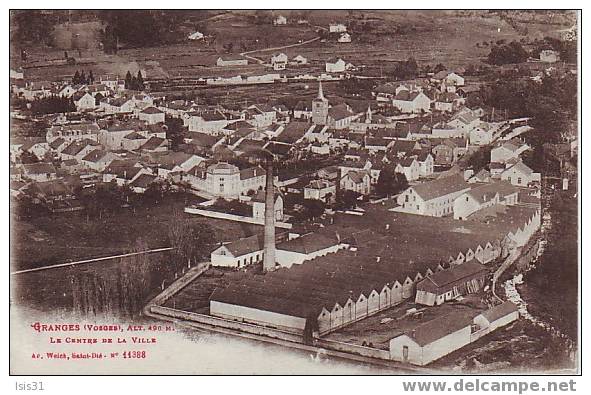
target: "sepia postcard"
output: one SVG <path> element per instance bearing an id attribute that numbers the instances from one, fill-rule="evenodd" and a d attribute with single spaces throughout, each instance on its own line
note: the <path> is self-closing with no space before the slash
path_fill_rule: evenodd
<path id="1" fill-rule="evenodd" d="M 522 374 L 580 374 L 579 150 L 580 132 L 580 10 L 123 10 L 10 10 L 10 165 L 10 375 L 497 375 Z M 405 391 L 414 391 L 418 382 L 408 382 Z M 16 382 L 16 390 L 27 390 L 29 384 Z"/>

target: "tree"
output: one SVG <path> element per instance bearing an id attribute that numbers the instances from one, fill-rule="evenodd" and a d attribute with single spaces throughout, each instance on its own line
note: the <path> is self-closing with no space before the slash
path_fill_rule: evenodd
<path id="1" fill-rule="evenodd" d="M 183 136 L 184 132 L 183 123 L 182 119 L 178 118 L 169 117 L 167 116 L 165 120 L 165 124 L 167 127 L 166 133 L 166 137 L 171 143 L 171 148 L 174 150 L 178 149 L 179 145 L 183 143 Z"/>
<path id="2" fill-rule="evenodd" d="M 439 72 L 444 71 L 447 69 L 443 64 L 440 63 L 436 65 L 433 71 L 435 74 Z"/>
<path id="3" fill-rule="evenodd" d="M 95 79 L 93 74 L 92 69 L 89 73 L 88 79 L 88 83 L 90 84 L 94 84 Z"/>
<path id="4" fill-rule="evenodd" d="M 517 63 L 525 62 L 528 59 L 529 55 L 528 53 L 519 42 L 513 41 L 511 43 L 503 45 L 496 45 L 492 46 L 491 51 L 488 56 L 488 61 L 490 64 L 499 65 Z"/>
<path id="5" fill-rule="evenodd" d="M 141 91 L 145 89 L 143 78 L 141 71 L 142 70 L 138 70 L 137 77 L 136 77 L 134 90 L 136 90 Z"/>
<path id="6" fill-rule="evenodd" d="M 395 172 L 390 168 L 385 168 L 380 171 L 380 175 L 377 181 L 375 190 L 377 195 L 382 197 L 394 195 L 404 190 L 408 187 L 408 183 L 406 178 L 404 174 Z"/>
<path id="7" fill-rule="evenodd" d="M 35 154 L 29 151 L 25 151 L 21 154 L 20 159 L 23 164 L 27 164 L 38 163 L 40 160 Z"/>
<path id="8" fill-rule="evenodd" d="M 80 74 L 78 70 L 77 69 L 72 79 L 72 83 L 75 85 L 79 84 L 80 82 Z"/>
<path id="9" fill-rule="evenodd" d="M 303 202 L 303 206 L 307 216 L 311 219 L 315 220 L 323 215 L 325 210 L 325 203 L 320 200 L 312 199 L 305 199 Z"/>
<path id="10" fill-rule="evenodd" d="M 484 146 L 479 149 L 472 154 L 468 159 L 467 163 L 467 167 L 471 167 L 475 174 L 479 172 L 479 171 L 487 166 L 490 162 L 490 155 L 492 148 L 491 146 Z"/>
<path id="11" fill-rule="evenodd" d="M 357 200 L 360 195 L 359 193 L 349 190 L 340 190 L 337 194 L 337 198 L 336 205 L 338 209 L 343 210 L 347 210 L 356 208 L 357 204 Z"/>
<path id="12" fill-rule="evenodd" d="M 187 264 L 195 263 L 206 257 L 213 242 L 213 232 L 209 225 L 205 223 L 192 224 L 190 220 L 178 210 L 172 213 L 172 219 L 170 223 L 168 235 L 170 246 L 174 248 L 173 256 L 176 257 L 176 266 L 175 271 Z"/>
<path id="13" fill-rule="evenodd" d="M 131 90 L 132 88 L 132 82 L 133 84 L 132 76 L 129 70 L 128 70 L 125 77 L 125 89 L 127 89 Z"/>

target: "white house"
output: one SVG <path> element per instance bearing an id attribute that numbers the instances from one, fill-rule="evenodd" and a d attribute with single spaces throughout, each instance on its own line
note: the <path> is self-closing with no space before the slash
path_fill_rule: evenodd
<path id="1" fill-rule="evenodd" d="M 457 197 L 454 201 L 454 219 L 463 220 L 467 219 L 470 215 L 483 209 L 497 204 L 512 205 L 517 204 L 518 196 L 518 190 L 514 187 L 503 182 L 495 182 L 476 185 L 470 190 Z"/>
<path id="2" fill-rule="evenodd" d="M 330 23 L 329 26 L 329 32 L 332 33 L 342 33 L 347 31 L 347 26 L 341 23 Z"/>
<path id="3" fill-rule="evenodd" d="M 431 176 L 434 172 L 434 158 L 428 150 L 423 150 L 417 155 L 416 160 L 418 162 L 420 169 L 419 173 L 420 177 L 427 177 Z"/>
<path id="4" fill-rule="evenodd" d="M 91 110 L 96 109 L 96 101 L 94 97 L 90 93 L 86 92 L 77 92 L 73 97 L 76 108 L 78 111 Z"/>
<path id="5" fill-rule="evenodd" d="M 39 162 L 40 163 L 24 164 L 23 167 L 23 176 L 37 182 L 41 182 L 53 180 L 57 178 L 57 172 L 55 168 L 51 163 Z"/>
<path id="6" fill-rule="evenodd" d="M 405 175 L 407 181 L 414 181 L 418 180 L 420 176 L 421 168 L 418 161 L 413 157 L 409 157 L 400 160 L 395 167 L 395 172 L 400 173 Z"/>
<path id="7" fill-rule="evenodd" d="M 471 188 L 470 184 L 466 183 L 461 175 L 454 175 L 412 186 L 400 194 L 397 199 L 398 206 L 402 206 L 402 211 L 415 214 L 440 217 L 453 214 L 453 207 L 454 201 L 457 197 Z"/>
<path id="8" fill-rule="evenodd" d="M 539 57 L 540 61 L 550 63 L 554 63 L 560 60 L 560 55 L 558 51 L 550 50 L 542 50 Z"/>
<path id="9" fill-rule="evenodd" d="M 515 164 L 511 166 L 504 170 L 501 174 L 501 179 L 507 181 L 513 185 L 517 186 L 521 186 L 525 187 L 535 182 L 540 182 L 541 178 L 540 173 L 536 173 L 530 168 L 521 161 L 520 161 Z"/>
<path id="10" fill-rule="evenodd" d="M 248 65 L 248 61 L 247 59 L 240 56 L 224 55 L 217 58 L 216 65 L 221 67 L 234 66 L 243 66 Z"/>
<path id="11" fill-rule="evenodd" d="M 118 156 L 110 152 L 99 149 L 97 149 L 90 152 L 82 158 L 82 162 L 83 166 L 96 171 L 101 172 L 105 170 L 109 165 L 112 162 L 118 158 Z"/>
<path id="12" fill-rule="evenodd" d="M 190 40 L 194 40 L 193 41 L 199 40 L 204 38 L 204 37 L 203 33 L 197 31 L 192 33 L 188 36 L 189 41 Z"/>
<path id="13" fill-rule="evenodd" d="M 262 261 L 264 251 L 263 238 L 261 235 L 255 234 L 255 235 L 223 244 L 212 251 L 210 256 L 212 266 L 221 267 L 226 267 L 241 268 Z"/>
<path id="14" fill-rule="evenodd" d="M 510 301 L 506 301 L 483 312 L 474 318 L 474 324 L 478 325 L 478 327 L 482 329 L 486 328 L 487 332 L 491 332 L 499 328 L 507 325 L 515 321 L 519 318 L 519 310 L 517 305 Z"/>
<path id="15" fill-rule="evenodd" d="M 251 199 L 252 206 L 253 218 L 261 219 L 265 219 L 265 204 L 266 200 L 265 195 L 265 190 L 260 189 Z M 283 205 L 284 200 L 282 194 L 279 193 L 275 193 L 274 200 L 274 214 L 276 222 L 284 220 Z"/>
<path id="16" fill-rule="evenodd" d="M 342 33 L 338 39 L 337 41 L 340 43 L 350 43 L 351 41 L 351 37 L 349 33 Z"/>
<path id="17" fill-rule="evenodd" d="M 480 122 L 479 124 L 470 130 L 469 135 L 470 144 L 480 146 L 489 144 L 493 141 L 494 135 L 494 130 L 489 123 L 485 122 Z"/>
<path id="18" fill-rule="evenodd" d="M 287 23 L 287 19 L 286 17 L 282 15 L 278 15 L 275 19 L 274 17 L 273 24 L 276 26 L 286 25 Z"/>
<path id="19" fill-rule="evenodd" d="M 526 144 L 523 144 L 517 141 L 512 140 L 503 143 L 495 147 L 491 151 L 491 162 L 500 163 L 505 163 L 511 160 L 519 158 L 520 155 L 530 147 Z"/>
<path id="20" fill-rule="evenodd" d="M 213 197 L 221 197 L 227 199 L 236 199 L 241 195 L 246 195 L 250 190 L 256 191 L 265 187 L 266 173 L 264 169 L 258 166 L 241 170 L 236 166 L 223 162 L 219 162 L 211 165 L 206 169 L 194 168 L 187 172 L 184 178 L 191 186 L 195 190 L 203 192 Z"/>
<path id="21" fill-rule="evenodd" d="M 349 190 L 358 193 L 362 195 L 369 195 L 370 193 L 371 178 L 369 172 L 365 170 L 356 171 L 354 170 L 349 170 L 340 180 L 340 188 L 344 190 Z"/>
<path id="22" fill-rule="evenodd" d="M 312 180 L 309 184 L 305 186 L 304 191 L 304 199 L 320 200 L 326 203 L 334 202 L 336 198 L 336 184 L 333 182 L 325 180 Z"/>
<path id="23" fill-rule="evenodd" d="M 472 317 L 463 312 L 458 311 L 449 314 L 440 316 L 417 327 L 390 340 L 389 347 L 390 359 L 415 365 L 424 366 L 448 354 L 469 344 L 471 340 L 471 331 Z"/>
<path id="24" fill-rule="evenodd" d="M 190 132 L 201 132 L 209 134 L 219 134 L 231 121 L 224 114 L 219 111 L 209 111 L 207 112 L 190 112 L 187 121 L 187 125 Z"/>
<path id="25" fill-rule="evenodd" d="M 139 114 L 139 119 L 151 125 L 159 123 L 165 123 L 165 113 L 157 108 L 152 106 L 150 106 L 142 110 Z"/>
<path id="26" fill-rule="evenodd" d="M 294 63 L 298 65 L 305 65 L 308 63 L 308 59 L 302 55 L 300 54 L 293 58 L 293 63 Z"/>
<path id="27" fill-rule="evenodd" d="M 288 57 L 287 55 L 283 53 L 278 53 L 280 54 L 274 54 L 271 58 L 271 66 L 272 64 L 274 70 L 285 70 L 286 67 L 288 62 Z"/>
<path id="28" fill-rule="evenodd" d="M 411 92 L 403 90 L 396 95 L 392 101 L 392 105 L 400 111 L 404 113 L 414 113 L 429 112 L 431 104 L 431 99 L 426 95 L 422 92 Z"/>
<path id="29" fill-rule="evenodd" d="M 301 264 L 306 261 L 311 260 L 317 257 L 336 252 L 346 247 L 345 245 L 341 244 L 337 236 L 319 232 L 317 233 L 309 233 L 299 237 L 281 243 L 276 246 L 276 259 L 278 264 L 283 267 L 290 267 L 295 264 Z"/>
<path id="30" fill-rule="evenodd" d="M 333 58 L 326 61 L 325 68 L 326 72 L 331 73 L 337 73 L 344 72 L 346 69 L 346 63 L 343 59 L 339 58 Z"/>

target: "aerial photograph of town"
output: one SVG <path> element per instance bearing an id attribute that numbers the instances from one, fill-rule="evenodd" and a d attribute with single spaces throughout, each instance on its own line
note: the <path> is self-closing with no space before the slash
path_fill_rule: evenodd
<path id="1" fill-rule="evenodd" d="M 75 10 L 10 10 L 10 369 L 13 374 L 317 375 L 574 374 L 580 370 L 579 189 L 579 11 L 557 10 Z"/>

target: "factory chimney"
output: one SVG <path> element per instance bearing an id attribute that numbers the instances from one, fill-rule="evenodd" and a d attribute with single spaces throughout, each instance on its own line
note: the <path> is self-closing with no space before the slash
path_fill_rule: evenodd
<path id="1" fill-rule="evenodd" d="M 273 165 L 273 158 L 268 158 L 266 165 L 266 186 L 265 190 L 264 237 L 264 253 L 263 270 L 264 272 L 273 271 L 275 268 L 275 224 L 274 201 Z"/>

